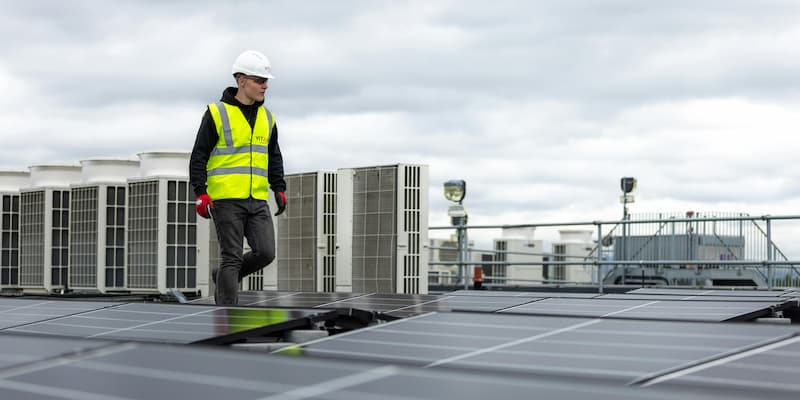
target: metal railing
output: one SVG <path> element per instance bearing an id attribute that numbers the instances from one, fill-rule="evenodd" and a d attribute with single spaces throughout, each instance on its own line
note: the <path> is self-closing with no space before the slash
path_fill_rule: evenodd
<path id="1" fill-rule="evenodd" d="M 498 285 L 551 283 L 556 284 L 597 284 L 601 293 L 605 284 L 642 284 L 649 283 L 691 285 L 706 285 L 708 279 L 715 286 L 795 287 L 800 285 L 800 257 L 789 258 L 778 246 L 779 242 L 794 244 L 794 235 L 800 235 L 800 215 L 752 216 L 744 214 L 688 213 L 684 216 L 659 214 L 655 215 L 634 215 L 624 220 L 502 225 L 434 226 L 430 230 L 457 230 L 458 246 L 430 246 L 431 254 L 449 254 L 451 259 L 431 258 L 429 266 L 449 266 L 455 270 L 442 273 L 435 268 L 431 269 L 430 281 L 442 284 L 453 283 L 469 287 L 472 266 L 484 267 L 485 283 Z M 546 237 L 549 229 L 582 227 L 586 236 L 591 235 L 584 250 L 577 253 L 551 250 L 526 251 L 498 249 L 497 243 L 503 241 L 541 241 L 533 238 L 517 239 L 493 238 L 495 249 L 479 249 L 466 246 L 466 236 L 475 237 L 474 232 L 520 228 L 537 229 L 536 237 Z M 538 268 L 538 271 L 527 271 L 520 276 L 509 273 L 509 267 Z M 483 255 L 484 260 L 475 260 L 475 254 Z M 578 269 L 582 274 L 570 273 Z M 558 239 L 549 238 L 556 244 Z M 546 230 L 544 235 L 537 230 Z"/>

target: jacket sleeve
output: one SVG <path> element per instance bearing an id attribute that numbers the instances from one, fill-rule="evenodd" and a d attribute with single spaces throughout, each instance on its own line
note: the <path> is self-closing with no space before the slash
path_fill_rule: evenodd
<path id="1" fill-rule="evenodd" d="M 268 179 L 271 189 L 276 192 L 285 192 L 286 188 L 286 184 L 284 178 L 284 172 L 282 154 L 278 142 L 278 131 L 277 124 L 275 124 L 269 138 L 268 149 L 269 158 L 268 173 Z"/>
<path id="2" fill-rule="evenodd" d="M 196 196 L 207 193 L 206 185 L 207 175 L 207 163 L 211 153 L 218 140 L 218 133 L 208 108 L 202 118 L 190 159 L 189 171 L 190 175 L 190 182 Z"/>

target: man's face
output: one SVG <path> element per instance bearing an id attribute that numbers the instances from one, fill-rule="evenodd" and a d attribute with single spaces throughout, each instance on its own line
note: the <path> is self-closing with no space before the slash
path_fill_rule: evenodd
<path id="1" fill-rule="evenodd" d="M 264 101 L 265 96 L 265 92 L 269 86 L 266 78 L 257 77 L 255 76 L 243 75 L 241 78 L 242 82 L 242 87 L 245 97 L 255 102 L 259 102 Z"/>

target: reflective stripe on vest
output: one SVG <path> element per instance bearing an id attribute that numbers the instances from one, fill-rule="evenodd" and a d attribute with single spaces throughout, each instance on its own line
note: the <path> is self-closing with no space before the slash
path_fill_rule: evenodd
<path id="1" fill-rule="evenodd" d="M 269 137 L 274 126 L 274 121 L 271 112 L 263 107 L 258 110 L 254 126 L 252 128 L 238 107 L 221 102 L 209 105 L 209 110 L 216 127 L 219 138 L 210 155 L 207 165 L 207 192 L 212 199 L 241 199 L 251 197 L 264 200 L 268 199 L 268 147 Z"/>

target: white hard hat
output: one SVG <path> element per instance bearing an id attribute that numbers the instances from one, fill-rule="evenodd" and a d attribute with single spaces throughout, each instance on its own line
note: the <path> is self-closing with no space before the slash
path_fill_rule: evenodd
<path id="1" fill-rule="evenodd" d="M 275 79 L 271 72 L 271 65 L 267 57 L 259 51 L 249 50 L 240 54 L 236 59 L 232 67 L 232 74 L 241 73 L 248 75 L 271 79 Z"/>

